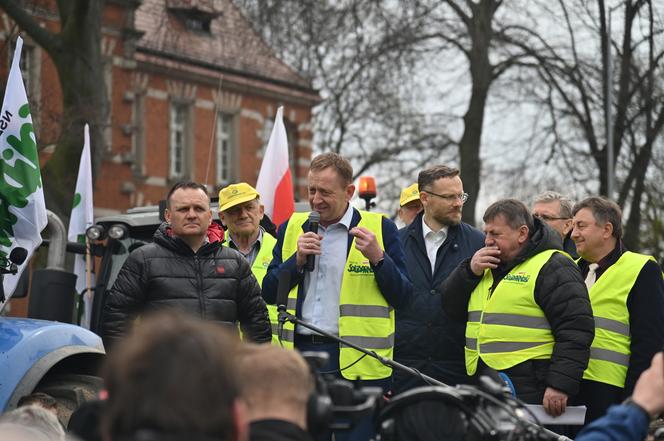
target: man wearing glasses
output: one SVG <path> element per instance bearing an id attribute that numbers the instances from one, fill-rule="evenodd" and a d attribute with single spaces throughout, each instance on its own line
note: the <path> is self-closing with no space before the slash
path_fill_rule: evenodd
<path id="1" fill-rule="evenodd" d="M 572 214 L 573 202 L 561 194 L 553 191 L 545 191 L 538 196 L 535 200 L 532 209 L 532 214 L 544 222 L 559 233 L 563 241 L 563 250 L 575 259 L 578 258 L 576 247 L 571 237 L 572 227 Z"/>
<path id="2" fill-rule="evenodd" d="M 413 283 L 413 299 L 407 307 L 396 310 L 396 326 L 395 359 L 443 382 L 453 384 L 466 382 L 463 345 L 464 337 L 464 325 L 450 320 L 440 312 L 441 294 L 436 289 L 462 260 L 470 257 L 483 246 L 484 236 L 480 231 L 461 221 L 462 208 L 468 196 L 463 190 L 463 185 L 457 169 L 439 165 L 420 172 L 418 177 L 419 197 L 423 206 L 423 212 L 417 215 L 411 224 L 399 231 L 404 248 L 407 268 Z M 394 391 L 398 393 L 413 387 L 425 384 L 395 370 L 394 377 Z"/>

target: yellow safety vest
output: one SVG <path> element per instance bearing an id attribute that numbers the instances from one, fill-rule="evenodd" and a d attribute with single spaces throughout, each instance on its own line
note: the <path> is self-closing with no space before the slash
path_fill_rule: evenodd
<path id="1" fill-rule="evenodd" d="M 273 249 L 276 244 L 276 239 L 264 231 L 259 250 L 253 263 L 251 268 L 253 274 L 257 280 L 259 286 L 262 286 L 262 282 L 267 272 L 267 269 L 272 259 L 272 255 Z M 276 305 L 267 304 L 267 308 L 271 325 L 272 333 L 272 343 L 278 345 L 279 345 L 278 334 L 278 315 Z M 229 247 L 229 241 L 226 241 L 222 244 Z"/>
<path id="2" fill-rule="evenodd" d="M 468 319 L 466 329 L 465 361 L 468 375 L 475 375 L 479 358 L 488 366 L 497 370 L 503 370 L 531 359 L 550 359 L 555 341 L 548 321 L 534 297 L 535 285 L 539 272 L 544 265 L 557 250 L 546 250 L 515 266 L 498 284 L 492 293 L 493 276 L 490 270 L 486 269 L 481 280 L 471 294 L 468 306 Z"/>
<path id="3" fill-rule="evenodd" d="M 653 257 L 627 251 L 621 255 L 617 262 L 610 266 L 593 285 L 589 292 L 595 323 L 595 336 L 592 343 L 589 364 L 584 373 L 583 378 L 616 386 L 620 388 L 624 387 L 631 354 L 631 343 L 629 313 L 627 306 L 627 297 L 644 265 L 650 260 L 655 261 Z"/>
<path id="4" fill-rule="evenodd" d="M 387 302 L 379 289 L 369 262 L 355 246 L 354 238 L 345 265 L 342 281 L 339 304 L 339 336 L 359 346 L 373 351 L 386 358 L 392 359 L 393 355 L 395 320 L 394 310 Z M 367 356 L 340 373 L 350 381 L 358 378 L 369 380 L 386 378 L 391 375 L 392 369 L 383 365 L 379 361 Z M 282 251 L 282 262 L 291 257 L 297 251 L 297 239 L 303 233 L 302 226 L 308 218 L 308 213 L 294 213 L 290 219 L 285 233 Z M 384 250 L 382 231 L 382 214 L 360 211 L 361 218 L 358 226 L 367 228 L 375 234 L 380 246 Z M 364 355 L 357 350 L 341 345 L 339 363 L 341 368 L 351 365 Z M 292 348 L 294 340 L 294 325 L 287 322 L 284 326 L 284 346 Z M 295 286 L 289 293 L 287 309 L 291 314 L 295 314 L 299 286 Z"/>

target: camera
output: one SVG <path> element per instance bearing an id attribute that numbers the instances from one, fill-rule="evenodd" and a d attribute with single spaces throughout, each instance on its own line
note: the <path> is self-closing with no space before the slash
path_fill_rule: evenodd
<path id="1" fill-rule="evenodd" d="M 489 440 L 493 441 L 508 440 L 512 441 L 561 440 L 568 439 L 536 424 L 536 420 L 522 403 L 514 397 L 500 379 L 482 375 L 478 386 L 462 385 L 454 387 L 439 385 L 419 387 L 400 394 L 389 400 L 383 399 L 383 391 L 379 388 L 356 386 L 351 382 L 329 374 L 317 373 L 327 359 L 327 353 L 305 352 L 303 356 L 308 362 L 315 379 L 316 389 L 312 395 L 308 409 L 308 427 L 314 436 L 326 430 L 342 431 L 352 429 L 356 423 L 368 417 L 373 417 L 376 433 L 375 441 L 458 441 L 465 440 L 476 441 Z"/>

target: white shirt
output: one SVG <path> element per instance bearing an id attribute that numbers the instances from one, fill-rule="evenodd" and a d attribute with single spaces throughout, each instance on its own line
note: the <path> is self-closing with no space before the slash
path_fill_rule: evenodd
<path id="1" fill-rule="evenodd" d="M 422 228 L 427 254 L 431 265 L 432 275 L 435 269 L 437 251 L 446 239 L 448 227 L 446 226 L 442 227 L 439 231 L 435 232 L 426 224 L 424 215 L 422 218 Z"/>
<path id="2" fill-rule="evenodd" d="M 347 210 L 338 222 L 327 227 L 319 225 L 318 232 L 323 238 L 321 242 L 321 256 L 316 256 L 314 271 L 305 273 L 304 285 L 305 289 L 305 296 L 302 306 L 302 319 L 309 322 L 323 330 L 338 335 L 339 307 L 341 285 L 347 256 L 349 227 L 353 216 L 353 208 L 349 203 Z M 303 327 L 297 327 L 296 332 L 302 334 L 313 334 L 314 332 Z"/>

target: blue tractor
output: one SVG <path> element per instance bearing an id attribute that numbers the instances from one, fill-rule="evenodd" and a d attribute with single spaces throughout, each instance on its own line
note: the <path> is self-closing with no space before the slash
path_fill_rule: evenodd
<path id="1" fill-rule="evenodd" d="M 75 294 L 75 276 L 63 270 L 67 245 L 64 226 L 58 217 L 48 212 L 50 239 L 47 269 L 33 271 L 30 306 L 34 313 L 29 315 L 37 318 L 14 318 L 0 315 L 0 411 L 14 409 L 21 398 L 34 392 L 44 392 L 54 397 L 58 402 L 58 414 L 63 423 L 67 422 L 70 414 L 83 402 L 95 398 L 102 387 L 102 381 L 97 375 L 105 353 L 100 337 L 87 329 L 71 324 Z M 15 262 L 8 262 L 7 268 L 2 268 L 3 272 L 11 272 Z M 19 283 L 17 297 L 27 294 L 27 290 L 21 288 Z M 69 307 L 69 314 L 62 317 L 50 317 L 61 313 Z M 8 304 L 3 293 L 1 310 Z M 39 318 L 51 318 L 60 320 L 44 320 Z"/>

